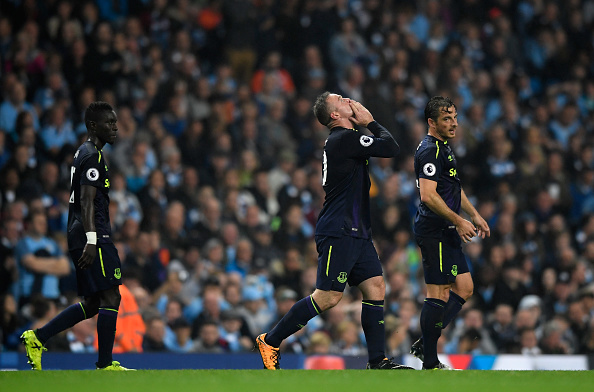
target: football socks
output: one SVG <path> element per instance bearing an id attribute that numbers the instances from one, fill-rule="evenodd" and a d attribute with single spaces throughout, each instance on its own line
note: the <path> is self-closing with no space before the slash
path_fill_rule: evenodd
<path id="1" fill-rule="evenodd" d="M 441 334 L 442 329 L 446 303 L 442 300 L 431 298 L 426 298 L 421 313 L 420 320 L 423 339 L 424 365 L 429 368 L 433 367 L 438 363 L 437 348 L 437 342 Z"/>
<path id="2" fill-rule="evenodd" d="M 377 364 L 385 358 L 385 353 L 384 349 L 385 343 L 384 306 L 384 300 L 363 300 L 362 303 L 361 324 L 365 335 L 369 357 L 369 363 L 372 365 Z"/>
<path id="3" fill-rule="evenodd" d="M 115 336 L 118 311 L 113 309 L 105 308 L 100 308 L 98 313 L 97 323 L 98 345 L 98 358 L 97 367 L 102 368 L 112 364 L 112 353 Z"/>
<path id="4" fill-rule="evenodd" d="M 446 328 L 449 324 L 456 316 L 462 308 L 466 301 L 461 297 L 452 291 L 450 289 L 450 296 L 448 301 L 445 307 L 445 311 L 443 321 L 443 327 L 441 328 Z"/>
<path id="5" fill-rule="evenodd" d="M 278 348 L 283 340 L 305 326 L 309 320 L 321 313 L 319 306 L 315 302 L 311 295 L 295 303 L 287 313 L 271 331 L 265 335 L 265 342 L 273 347 Z"/>
<path id="6" fill-rule="evenodd" d="M 36 335 L 42 344 L 45 344 L 50 338 L 67 329 L 70 328 L 82 320 L 86 319 L 86 315 L 82 303 L 79 302 L 70 306 L 64 310 L 44 326 L 36 330 Z"/>

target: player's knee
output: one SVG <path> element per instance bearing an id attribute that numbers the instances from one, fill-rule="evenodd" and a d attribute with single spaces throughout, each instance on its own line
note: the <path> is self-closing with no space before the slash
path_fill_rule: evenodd
<path id="1" fill-rule="evenodd" d="M 469 287 L 471 288 L 467 288 L 462 294 L 461 296 L 466 302 L 473 294 L 473 287 Z"/>
<path id="2" fill-rule="evenodd" d="M 82 301 L 82 305 L 87 319 L 92 317 L 96 315 L 97 314 L 99 309 L 100 301 L 98 296 L 94 296 L 90 297 L 85 297 L 84 301 Z"/>
<path id="3" fill-rule="evenodd" d="M 474 287 L 472 283 L 465 285 L 462 287 L 458 287 L 456 291 L 455 290 L 456 294 L 466 301 L 467 300 L 473 295 L 473 291 Z"/>
<path id="4" fill-rule="evenodd" d="M 365 281 L 358 286 L 362 293 L 364 299 L 373 300 L 383 300 L 385 297 L 386 286 L 382 275 L 372 278 Z"/>
<path id="5" fill-rule="evenodd" d="M 322 311 L 324 311 L 336 306 L 342 297 L 342 293 L 334 291 L 325 291 L 317 290 L 314 293 L 314 299 Z"/>
<path id="6" fill-rule="evenodd" d="M 100 302 L 100 307 L 107 307 L 115 309 L 118 309 L 121 301 L 121 296 L 119 291 L 119 287 L 115 286 L 117 287 L 111 288 L 113 289 L 106 290 L 101 293 Z"/>
<path id="7" fill-rule="evenodd" d="M 376 293 L 385 295 L 386 286 L 383 278 L 381 279 L 376 279 L 378 280 L 374 282 L 374 286 L 373 287 Z"/>
<path id="8" fill-rule="evenodd" d="M 329 307 L 327 308 L 331 308 L 337 305 L 340 301 L 342 297 L 342 293 L 338 294 L 335 294 L 329 297 L 328 302 Z"/>

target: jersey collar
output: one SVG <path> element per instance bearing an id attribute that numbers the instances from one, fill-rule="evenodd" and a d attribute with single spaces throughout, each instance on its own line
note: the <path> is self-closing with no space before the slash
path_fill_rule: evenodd
<path id="1" fill-rule="evenodd" d="M 102 151 L 102 147 L 101 149 L 97 148 L 97 145 L 90 140 L 88 138 L 85 143 L 87 142 L 91 144 L 98 152 L 101 152 Z"/>
<path id="2" fill-rule="evenodd" d="M 354 128 L 347 128 L 339 126 L 337 126 L 332 128 L 331 127 L 330 132 L 332 132 L 336 130 L 340 130 L 342 129 L 347 130 L 351 130 L 357 132 L 358 132 L 358 130 Z"/>
<path id="3" fill-rule="evenodd" d="M 442 141 L 439 139 L 433 136 L 434 135 L 427 134 L 427 136 L 431 138 L 431 139 L 436 141 L 437 143 L 441 142 L 442 144 L 446 144 L 448 143 L 447 139 L 446 141 Z"/>

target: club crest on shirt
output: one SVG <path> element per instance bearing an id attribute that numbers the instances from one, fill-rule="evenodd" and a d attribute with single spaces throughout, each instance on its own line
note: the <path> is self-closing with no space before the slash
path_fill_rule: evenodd
<path id="1" fill-rule="evenodd" d="M 91 168 L 87 171 L 86 175 L 87 177 L 90 181 L 94 181 L 98 180 L 99 176 L 99 173 L 97 169 L 95 168 Z"/>
<path id="2" fill-rule="evenodd" d="M 432 163 L 428 163 L 423 166 L 423 171 L 426 176 L 431 176 L 435 175 L 436 171 L 436 168 L 434 164 Z"/>
<path id="3" fill-rule="evenodd" d="M 360 142 L 363 147 L 367 147 L 374 143 L 374 139 L 368 136 L 364 135 L 363 134 L 360 138 Z"/>

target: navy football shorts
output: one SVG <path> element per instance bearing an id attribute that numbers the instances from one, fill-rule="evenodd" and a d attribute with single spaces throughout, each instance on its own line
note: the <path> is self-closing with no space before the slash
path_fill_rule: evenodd
<path id="1" fill-rule="evenodd" d="M 382 275 L 382 267 L 376 250 L 371 240 L 355 238 L 347 235 L 341 237 L 319 236 L 315 237 L 316 245 L 318 253 L 318 264 L 316 288 L 325 291 L 336 291 L 343 292 L 347 282 L 351 286 L 357 286 L 364 281 L 370 278 Z"/>
<path id="2" fill-rule="evenodd" d="M 74 249 L 69 251 L 71 257 L 76 267 L 77 287 L 78 295 L 84 297 L 90 296 L 98 292 L 106 290 L 116 286 L 121 285 L 121 262 L 116 248 L 113 243 L 97 243 L 97 254 L 92 266 L 84 270 L 79 269 L 76 265 L 82 254 L 83 249 Z"/>
<path id="3" fill-rule="evenodd" d="M 415 236 L 416 241 L 421 250 L 425 282 L 428 284 L 443 285 L 455 282 L 457 275 L 469 272 L 469 269 L 461 247 L 461 239 L 456 230 L 451 228 L 442 230 L 442 238 L 434 238 Z"/>

